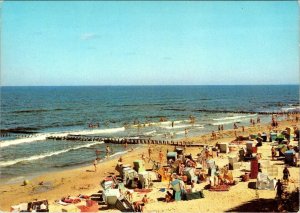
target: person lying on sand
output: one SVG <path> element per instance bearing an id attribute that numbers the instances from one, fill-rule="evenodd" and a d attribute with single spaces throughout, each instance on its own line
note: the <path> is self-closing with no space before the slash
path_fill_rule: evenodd
<path id="1" fill-rule="evenodd" d="M 141 201 L 137 201 L 133 203 L 134 205 L 135 211 L 139 212 L 143 212 L 144 210 L 145 204 L 149 203 L 149 199 L 148 199 L 146 194 L 145 194 Z"/>

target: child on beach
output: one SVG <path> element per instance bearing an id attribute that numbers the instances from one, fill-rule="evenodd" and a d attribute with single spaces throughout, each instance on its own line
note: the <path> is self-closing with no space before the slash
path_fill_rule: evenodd
<path id="1" fill-rule="evenodd" d="M 97 158 L 96 158 L 93 163 L 95 172 L 97 171 L 97 166 L 98 162 Z"/>
<path id="2" fill-rule="evenodd" d="M 271 151 L 272 157 L 272 159 L 273 161 L 276 156 L 276 151 L 274 147 L 275 146 L 272 146 Z"/>

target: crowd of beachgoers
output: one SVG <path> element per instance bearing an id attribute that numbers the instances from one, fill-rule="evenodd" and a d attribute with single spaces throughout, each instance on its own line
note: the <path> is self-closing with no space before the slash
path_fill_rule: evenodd
<path id="1" fill-rule="evenodd" d="M 124 149 L 127 153 L 119 157 L 109 157 L 111 151 L 109 143 L 106 147 L 107 160 L 100 163 L 96 157 L 90 166 L 46 174 L 29 180 L 25 180 L 22 185 L 18 184 L 7 184 L 0 187 L 0 209 L 4 211 L 57 212 L 93 212 L 97 211 L 118 212 L 122 211 L 149 212 L 185 212 L 264 211 L 299 211 L 299 165 L 299 113 L 291 114 L 271 115 L 269 124 L 261 124 L 259 117 L 251 119 L 249 126 L 239 126 L 235 122 L 232 129 L 226 130 L 220 125 L 210 134 L 201 135 L 196 137 L 185 137 L 184 142 L 202 142 L 200 147 L 192 147 L 185 143 L 181 146 L 163 145 L 143 145 L 139 147 L 129 147 L 124 143 Z"/>

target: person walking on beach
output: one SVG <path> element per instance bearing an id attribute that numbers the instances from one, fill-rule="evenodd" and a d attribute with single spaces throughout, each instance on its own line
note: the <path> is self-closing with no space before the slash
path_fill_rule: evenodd
<path id="1" fill-rule="evenodd" d="M 289 179 L 290 173 L 287 167 L 286 165 L 283 171 L 283 180 L 284 180 L 287 185 L 289 181 Z"/>
<path id="2" fill-rule="evenodd" d="M 276 191 L 276 197 L 280 198 L 281 199 L 283 191 L 283 186 L 279 179 L 278 180 L 275 187 Z"/>
<path id="3" fill-rule="evenodd" d="M 187 137 L 188 131 L 189 130 L 185 129 L 185 137 Z"/>
<path id="4" fill-rule="evenodd" d="M 257 123 L 260 123 L 260 117 L 257 117 Z"/>
<path id="5" fill-rule="evenodd" d="M 106 156 L 109 157 L 110 155 L 111 150 L 109 146 L 106 146 Z"/>
<path id="6" fill-rule="evenodd" d="M 242 127 L 242 132 L 246 131 L 245 130 L 245 127 L 243 125 Z"/>
<path id="7" fill-rule="evenodd" d="M 142 159 L 144 162 L 145 163 L 146 162 L 146 158 L 144 153 L 142 153 Z"/>
<path id="8" fill-rule="evenodd" d="M 97 169 L 98 159 L 96 158 L 93 163 L 94 167 L 94 170 L 96 173 Z"/>
<path id="9" fill-rule="evenodd" d="M 148 147 L 148 151 L 149 161 L 148 161 L 149 163 L 151 159 L 152 149 L 150 145 Z"/>
<path id="10" fill-rule="evenodd" d="M 160 150 L 159 155 L 159 159 L 161 166 L 163 162 L 163 160 L 164 154 L 163 154 L 161 150 Z"/>
<path id="11" fill-rule="evenodd" d="M 221 130 L 223 131 L 224 130 L 224 126 L 222 124 L 221 126 Z"/>
<path id="12" fill-rule="evenodd" d="M 238 129 L 238 127 L 236 123 L 234 123 L 234 129 Z"/>
<path id="13" fill-rule="evenodd" d="M 274 147 L 275 146 L 272 146 L 271 151 L 272 157 L 272 159 L 273 161 L 276 156 L 276 151 Z"/>

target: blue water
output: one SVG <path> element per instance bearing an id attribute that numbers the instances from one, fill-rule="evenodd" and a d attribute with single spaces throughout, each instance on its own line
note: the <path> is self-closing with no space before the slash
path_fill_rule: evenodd
<path id="1" fill-rule="evenodd" d="M 84 142 L 54 141 L 44 139 L 50 134 L 74 134 L 74 133 L 99 135 L 105 137 L 139 137 L 166 138 L 175 140 L 185 137 L 184 130 L 188 128 L 188 135 L 199 135 L 216 129 L 218 124 L 224 124 L 225 128 L 232 128 L 233 123 L 237 122 L 241 125 L 248 124 L 251 117 L 256 118 L 257 114 L 241 113 L 216 113 L 202 112 L 197 110 L 217 110 L 257 112 L 284 111 L 299 106 L 299 85 L 294 85 L 280 86 L 145 86 L 61 87 L 1 87 L 1 153 L 0 160 L 1 178 L 7 178 L 18 177 L 71 166 L 90 164 L 95 157 L 95 149 L 105 150 L 105 145 L 93 142 Z M 170 121 L 175 121 L 175 126 L 171 129 L 171 123 L 159 123 L 160 117 L 165 117 Z M 92 130 L 87 127 L 90 122 L 100 122 L 100 127 Z M 139 128 L 133 125 L 134 121 L 141 123 L 152 123 L 152 125 Z M 114 153 L 123 151 L 123 146 L 114 145 L 113 149 Z M 265 115 L 260 115 L 263 122 L 269 122 L 271 116 Z M 189 116 L 196 116 L 196 122 L 193 126 L 189 122 Z M 19 129 L 22 133 L 12 133 Z"/>

